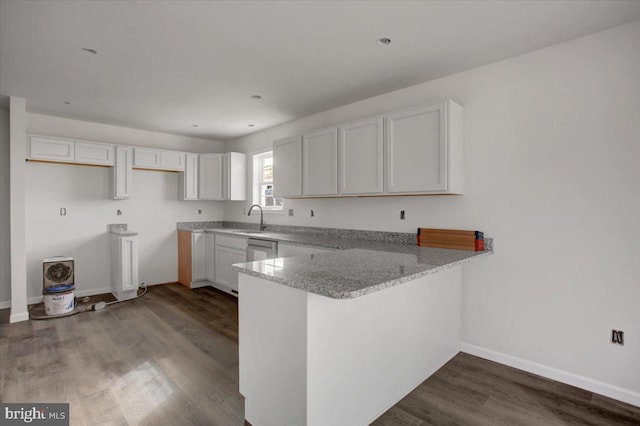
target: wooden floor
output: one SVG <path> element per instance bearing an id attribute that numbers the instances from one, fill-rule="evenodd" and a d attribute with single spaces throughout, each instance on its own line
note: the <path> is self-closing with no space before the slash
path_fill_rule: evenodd
<path id="1" fill-rule="evenodd" d="M 84 313 L 72 317 L 43 321 L 32 321 L 8 325 L 6 311 L 0 311 L 0 402 L 70 402 L 71 425 L 126 425 L 143 424 L 166 425 L 243 425 L 243 399 L 238 390 L 237 299 L 209 288 L 190 290 L 178 285 L 150 287 L 149 293 L 141 299 L 111 306 L 101 311 Z M 377 420 L 376 425 L 640 425 L 640 409 L 527 373 L 461 353 Z"/>

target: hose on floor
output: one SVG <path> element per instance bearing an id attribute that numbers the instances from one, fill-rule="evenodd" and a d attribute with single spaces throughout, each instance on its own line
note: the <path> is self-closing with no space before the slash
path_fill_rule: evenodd
<path id="1" fill-rule="evenodd" d="M 30 306 L 30 320 L 43 320 L 67 317 L 90 311 L 97 311 L 105 308 L 108 306 L 137 299 L 142 297 L 147 294 L 148 290 L 147 286 L 140 286 L 138 289 L 138 294 L 133 298 L 120 300 L 116 300 L 111 302 L 105 302 L 101 301 L 79 308 L 77 308 L 70 312 L 64 314 L 54 315 L 32 315 Z"/>

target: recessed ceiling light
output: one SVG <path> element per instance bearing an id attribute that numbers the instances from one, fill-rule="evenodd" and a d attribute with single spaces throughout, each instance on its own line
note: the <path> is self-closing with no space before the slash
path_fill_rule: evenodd
<path id="1" fill-rule="evenodd" d="M 387 38 L 381 38 L 377 39 L 377 44 L 383 46 L 387 46 L 391 44 L 391 39 Z"/>
<path id="2" fill-rule="evenodd" d="M 71 102 L 67 101 L 63 101 L 64 104 L 67 105 L 71 105 Z"/>
<path id="3" fill-rule="evenodd" d="M 82 51 L 89 53 L 93 55 L 97 55 L 98 52 L 96 50 L 88 48 L 81 48 Z"/>
<path id="4" fill-rule="evenodd" d="M 258 100 L 262 99 L 262 96 L 255 94 L 257 95 L 252 95 L 251 98 L 254 99 Z"/>
<path id="5" fill-rule="evenodd" d="M 254 124 L 248 124 L 248 127 L 254 127 Z"/>

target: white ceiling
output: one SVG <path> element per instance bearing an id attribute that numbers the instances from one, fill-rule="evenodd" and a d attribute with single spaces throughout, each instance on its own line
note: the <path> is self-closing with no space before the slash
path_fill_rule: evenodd
<path id="1" fill-rule="evenodd" d="M 233 138 L 300 117 L 544 47 L 631 21 L 640 19 L 640 1 L 317 1 L 313 2 L 257 1 L 216 2 L 212 1 L 28 1 L 0 0 L 0 94 L 26 98 L 29 111 L 85 120 L 220 140 Z M 375 43 L 380 36 L 393 39 L 391 45 L 383 48 Z M 97 55 L 82 52 L 81 48 L 96 49 Z M 250 99 L 253 94 L 263 95 L 262 101 Z"/>

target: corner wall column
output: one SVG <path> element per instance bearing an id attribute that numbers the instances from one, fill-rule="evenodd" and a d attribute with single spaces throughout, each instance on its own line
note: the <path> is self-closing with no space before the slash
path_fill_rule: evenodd
<path id="1" fill-rule="evenodd" d="M 27 308 L 26 255 L 26 172 L 26 100 L 21 98 L 10 97 L 9 126 L 10 154 L 10 245 L 11 267 L 11 308 L 10 319 L 11 323 L 28 320 L 29 316 Z"/>

